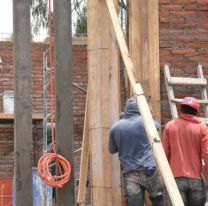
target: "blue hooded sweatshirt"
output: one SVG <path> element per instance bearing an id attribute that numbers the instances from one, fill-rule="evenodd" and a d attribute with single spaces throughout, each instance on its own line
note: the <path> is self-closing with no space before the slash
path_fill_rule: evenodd
<path id="1" fill-rule="evenodd" d="M 138 169 L 143 168 L 155 167 L 156 165 L 153 154 L 144 126 L 143 122 L 141 118 L 135 98 L 131 98 L 127 100 L 123 118 L 121 119 L 113 125 L 110 131 L 109 144 L 108 148 L 109 152 L 113 154 L 117 152 L 120 160 L 122 169 L 124 173 L 126 172 L 133 171 Z"/>

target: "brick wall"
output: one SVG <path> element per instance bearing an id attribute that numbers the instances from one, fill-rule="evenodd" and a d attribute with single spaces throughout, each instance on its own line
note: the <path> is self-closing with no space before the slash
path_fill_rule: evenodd
<path id="1" fill-rule="evenodd" d="M 166 123 L 171 117 L 170 112 L 169 105 L 167 101 L 166 89 L 165 86 L 163 72 L 163 67 L 165 63 L 168 63 L 171 69 L 171 75 L 176 76 L 190 76 L 196 77 L 196 68 L 198 63 L 202 64 L 204 73 L 207 77 L 208 73 L 208 27 L 208 0 L 160 0 L 160 46 L 160 55 L 161 77 L 161 92 L 162 124 Z M 175 94 L 177 94 L 177 97 L 184 97 L 184 95 L 192 95 L 198 97 L 199 93 L 199 89 L 197 88 L 194 89 L 185 87 L 175 87 Z"/>
<path id="2" fill-rule="evenodd" d="M 160 57 L 161 79 L 161 97 L 162 125 L 171 119 L 169 106 L 164 81 L 163 68 L 164 64 L 168 63 L 171 69 L 171 74 L 175 76 L 189 75 L 196 76 L 196 69 L 197 63 L 201 63 L 204 69 L 204 74 L 208 76 L 208 65 L 207 61 L 208 57 L 208 0 L 160 0 Z M 0 178 L 13 177 L 13 122 L 0 122 Z M 33 112 L 38 113 L 42 113 L 43 109 L 42 94 L 42 69 L 43 53 L 47 46 L 41 43 L 35 43 L 32 50 L 33 58 Z M 87 58 L 86 41 L 80 41 L 76 39 L 73 46 L 73 75 L 74 83 L 87 90 Z M 0 53 L 3 63 L 3 68 L 0 74 L 0 94 L 4 91 L 13 89 L 13 44 L 10 42 L 0 42 Z M 74 86 L 74 123 L 73 127 L 74 131 L 74 148 L 75 150 L 81 147 L 81 143 L 84 115 L 84 108 L 86 93 Z M 34 148 L 34 166 L 37 161 L 41 150 L 42 130 L 42 122 L 37 122 L 33 124 Z M 198 97 L 199 90 L 190 88 L 176 88 L 177 97 L 182 97 L 189 94 Z M 80 151 L 75 156 L 75 178 L 77 178 L 80 159 Z M 3 112 L 2 104 L 2 100 L 0 97 L 0 112 Z M 122 94 L 125 95 L 123 88 Z"/>
<path id="3" fill-rule="evenodd" d="M 14 143 L 13 139 L 13 125 L 9 124 L 0 124 L 0 178 L 14 177 L 13 176 L 13 146 L 14 148 L 13 143 Z"/>
<path id="4" fill-rule="evenodd" d="M 78 88 L 79 86 L 85 90 L 87 89 L 87 60 L 86 39 L 73 39 L 73 53 L 72 51 L 73 59 L 73 81 L 78 87 L 74 86 L 74 97 L 73 118 L 74 126 L 73 124 L 74 140 L 74 149 L 76 150 L 81 147 L 82 132 L 84 116 L 84 109 L 86 94 L 85 92 Z M 33 106 L 32 104 L 33 113 L 43 113 L 43 74 L 42 76 L 43 68 L 43 52 L 45 52 L 48 47 L 46 44 L 40 43 L 33 43 L 32 48 L 32 58 L 33 62 L 32 73 L 32 98 Z M 4 178 L 13 177 L 13 151 L 14 145 L 13 130 L 14 132 L 13 120 L 0 120 L 0 178 Z M 13 55 L 13 42 L 0 42 L 0 56 L 2 60 L 2 69 L 0 72 L 0 95 L 6 90 L 14 90 L 14 78 Z M 34 153 L 34 161 L 33 165 L 36 166 L 38 160 L 42 149 L 42 121 L 37 121 L 33 123 Z M 75 163 L 76 179 L 78 176 L 78 170 L 80 158 L 80 151 L 75 156 Z M 0 113 L 4 112 L 3 111 L 3 101 L 0 97 Z"/>

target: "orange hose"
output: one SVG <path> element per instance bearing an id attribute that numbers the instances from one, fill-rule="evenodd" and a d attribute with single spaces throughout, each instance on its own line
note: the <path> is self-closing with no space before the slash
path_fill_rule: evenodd
<path id="1" fill-rule="evenodd" d="M 38 174 L 41 179 L 48 185 L 54 187 L 63 187 L 64 184 L 68 182 L 70 178 L 71 168 L 71 167 L 68 161 L 62 156 L 58 154 L 54 153 L 45 153 L 40 159 L 38 163 Z M 58 166 L 59 175 L 58 176 L 54 175 L 54 177 L 51 173 L 51 169 L 50 168 L 51 164 L 55 161 L 57 166 Z"/>
<path id="2" fill-rule="evenodd" d="M 45 184 L 46 184 L 53 187 L 62 187 L 69 181 L 71 172 L 71 167 L 69 162 L 62 156 L 56 153 L 55 137 L 54 132 L 54 126 L 53 128 L 54 122 L 54 104 L 53 106 L 54 98 L 54 89 L 53 78 L 53 74 L 52 67 L 53 69 L 52 46 L 52 17 L 51 4 L 51 0 L 49 0 L 49 15 L 50 35 L 50 45 L 49 49 L 50 53 L 49 52 L 50 59 L 49 64 L 50 62 L 50 90 L 51 96 L 50 100 L 51 114 L 51 125 L 52 137 L 53 153 L 46 153 L 39 159 L 38 164 L 38 174 Z M 51 172 L 51 166 L 55 161 L 58 168 L 58 175 L 52 175 Z"/>

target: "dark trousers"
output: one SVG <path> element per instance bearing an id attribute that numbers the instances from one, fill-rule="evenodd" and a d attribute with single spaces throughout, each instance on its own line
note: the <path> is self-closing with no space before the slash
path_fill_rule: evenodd
<path id="1" fill-rule="evenodd" d="M 177 184 L 181 195 L 184 202 L 185 206 L 204 206 L 206 201 L 206 193 L 205 186 L 202 180 L 190 178 L 182 177 L 178 177 L 180 178 L 175 178 Z"/>
<path id="2" fill-rule="evenodd" d="M 177 185 L 182 198 L 185 206 L 204 206 L 206 201 L 206 193 L 205 184 L 204 184 L 202 179 L 198 179 L 183 177 L 177 177 L 176 179 L 175 177 L 176 183 Z M 170 197 L 169 199 L 168 194 L 166 194 L 165 206 L 172 206 L 172 204 L 170 201 Z"/>
<path id="3" fill-rule="evenodd" d="M 130 172 L 123 174 L 124 178 L 125 196 L 128 203 L 128 206 L 143 206 L 144 204 L 144 193 L 146 189 L 149 193 L 150 199 L 152 202 L 152 206 L 163 206 L 163 186 L 158 171 L 155 171 L 153 175 L 149 176 L 146 174 L 144 169 L 140 169 L 142 170 L 138 170 Z"/>

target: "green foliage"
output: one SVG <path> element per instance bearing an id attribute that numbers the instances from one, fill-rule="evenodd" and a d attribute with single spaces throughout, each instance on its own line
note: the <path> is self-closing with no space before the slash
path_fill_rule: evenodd
<path id="1" fill-rule="evenodd" d="M 49 23 L 48 6 L 48 0 L 30 0 L 31 2 L 31 7 L 33 19 L 32 24 L 32 32 L 33 34 L 37 34 L 40 28 L 49 28 Z"/>
<path id="2" fill-rule="evenodd" d="M 75 28 L 75 36 L 80 37 L 80 36 L 84 37 L 82 36 L 87 36 L 87 8 L 86 4 L 78 11 L 78 15 L 77 20 L 75 26 L 76 30 Z"/>
<path id="3" fill-rule="evenodd" d="M 40 28 L 44 28 L 48 29 L 49 28 L 49 24 L 48 5 L 48 0 L 30 0 L 31 2 L 31 7 L 33 19 L 32 26 L 32 32 L 33 34 L 37 34 L 40 29 Z M 87 36 L 87 0 L 72 0 L 72 11 L 76 13 L 77 19 L 73 24 L 75 28 L 75 36 Z M 124 0 L 119 0 L 119 4 L 122 9 L 125 10 L 126 10 L 126 1 Z"/>

